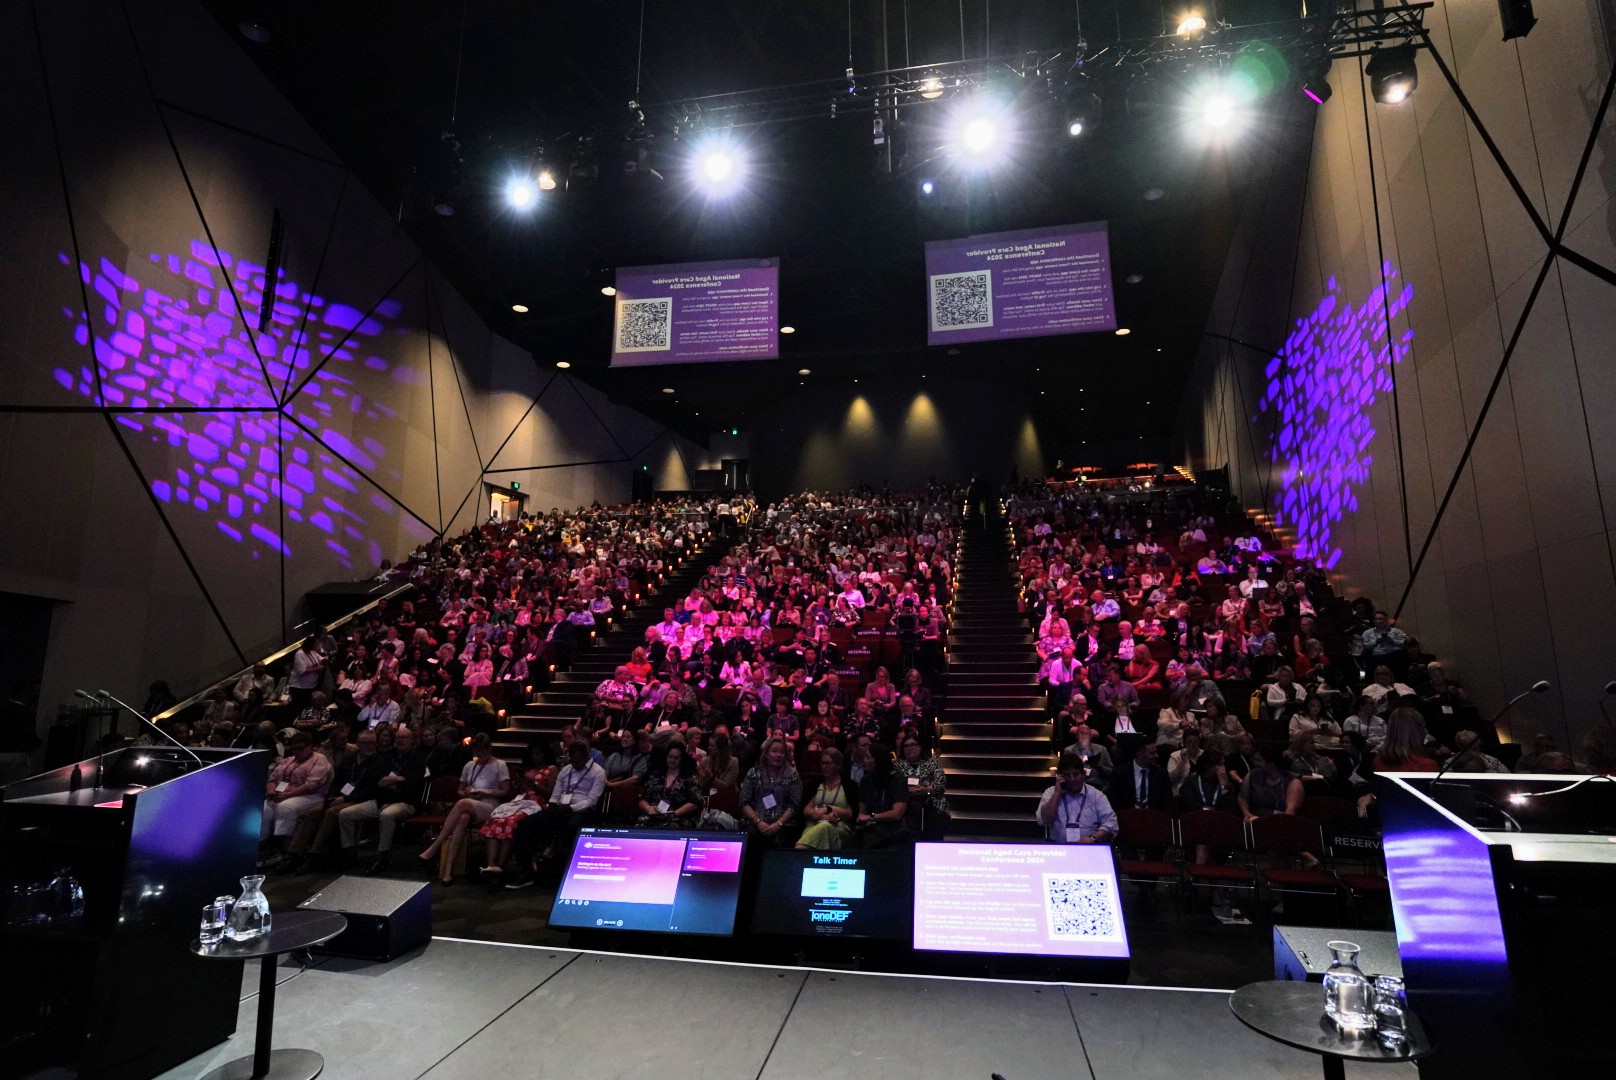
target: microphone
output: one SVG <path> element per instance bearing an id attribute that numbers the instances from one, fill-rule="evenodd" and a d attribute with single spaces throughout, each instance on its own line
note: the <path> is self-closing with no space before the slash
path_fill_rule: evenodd
<path id="1" fill-rule="evenodd" d="M 1551 684 L 1546 680 L 1539 680 L 1523 691 L 1511 698 L 1493 719 L 1491 725 L 1496 734 L 1498 720 L 1503 718 L 1516 703 L 1531 694 L 1539 694 L 1547 692 L 1551 689 Z M 1508 724 L 1506 730 L 1511 742 L 1514 742 L 1512 724 Z M 1607 686 L 1616 687 L 1616 681 Z"/>
<path id="2" fill-rule="evenodd" d="M 1490 725 L 1496 734 L 1498 721 L 1503 718 L 1515 704 L 1530 695 L 1548 692 L 1552 688 L 1548 680 L 1538 680 L 1529 687 L 1511 698 L 1493 719 Z M 1434 785 L 1440 782 L 1444 776 L 1461 755 L 1461 752 L 1454 752 L 1442 766 L 1431 783 Z M 1514 742 L 1512 725 L 1506 725 L 1506 731 L 1511 742 Z M 1616 680 L 1607 685 L 1607 692 L 1616 692 Z"/>
<path id="3" fill-rule="evenodd" d="M 194 750 L 180 742 L 153 722 L 142 713 L 105 690 L 97 690 L 95 697 L 109 701 L 132 713 L 136 718 L 156 732 L 163 738 L 189 755 L 197 764 L 200 769 L 207 766 Z"/>
<path id="4" fill-rule="evenodd" d="M 98 705 L 105 706 L 105 702 L 94 694 L 82 689 L 74 689 L 73 694 L 81 698 L 91 701 Z"/>

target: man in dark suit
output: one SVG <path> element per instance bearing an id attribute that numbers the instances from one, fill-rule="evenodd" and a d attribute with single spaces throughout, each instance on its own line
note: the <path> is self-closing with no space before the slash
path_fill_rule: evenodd
<path id="1" fill-rule="evenodd" d="M 1156 744 L 1146 742 L 1138 745 L 1129 762 L 1114 769 L 1108 796 L 1113 808 L 1119 811 L 1140 807 L 1165 811 L 1171 799 L 1171 782 L 1165 770 L 1159 763 Z"/>

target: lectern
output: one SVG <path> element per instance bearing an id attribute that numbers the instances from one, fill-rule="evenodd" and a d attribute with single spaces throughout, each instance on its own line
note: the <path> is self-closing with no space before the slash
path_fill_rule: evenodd
<path id="1" fill-rule="evenodd" d="M 7 903 L 0 939 L 9 1003 L 0 1013 L 0 1057 L 22 1074 L 54 1065 L 84 1080 L 147 1080 L 228 1038 L 235 1031 L 242 980 L 241 963 L 210 962 L 190 954 L 186 944 L 196 937 L 202 905 L 217 895 L 239 891 L 239 878 L 254 871 L 269 755 L 266 751 L 199 750 L 200 762 L 181 749 L 128 747 L 0 788 L 0 880 Z M 44 885 L 65 870 L 83 887 L 83 914 L 75 918 L 49 895 Z"/>
<path id="2" fill-rule="evenodd" d="M 1611 1075 L 1616 1068 L 1616 1038 L 1611 1037 L 1609 1008 L 1616 965 L 1616 783 L 1607 777 L 1492 774 L 1473 775 L 1386 774 L 1375 778 L 1398 942 L 1411 1007 L 1423 1020 L 1437 1051 L 1420 1065 L 1424 1077 L 1528 1076 L 1539 1078 Z"/>

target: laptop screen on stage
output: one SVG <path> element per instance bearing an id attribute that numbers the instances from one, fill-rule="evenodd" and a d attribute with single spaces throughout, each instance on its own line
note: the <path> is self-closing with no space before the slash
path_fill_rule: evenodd
<path id="1" fill-rule="evenodd" d="M 744 856 L 744 836 L 738 833 L 680 830 L 585 828 L 580 831 L 550 916 L 549 925 L 562 928 L 642 931 L 710 935 L 733 934 Z"/>
<path id="2" fill-rule="evenodd" d="M 1004 843 L 919 843 L 915 849 L 913 945 L 917 950 L 1086 957 L 1127 958 L 1129 952 L 1113 855 L 1108 846 L 1010 842 Z"/>

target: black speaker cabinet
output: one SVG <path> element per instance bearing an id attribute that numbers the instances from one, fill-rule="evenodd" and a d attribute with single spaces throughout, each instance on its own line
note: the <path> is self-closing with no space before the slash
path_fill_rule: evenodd
<path id="1" fill-rule="evenodd" d="M 428 883 L 377 879 L 344 875 L 297 906 L 301 909 L 340 912 L 348 918 L 348 927 L 341 935 L 311 950 L 317 953 L 386 962 L 426 942 L 431 938 L 431 895 Z"/>

